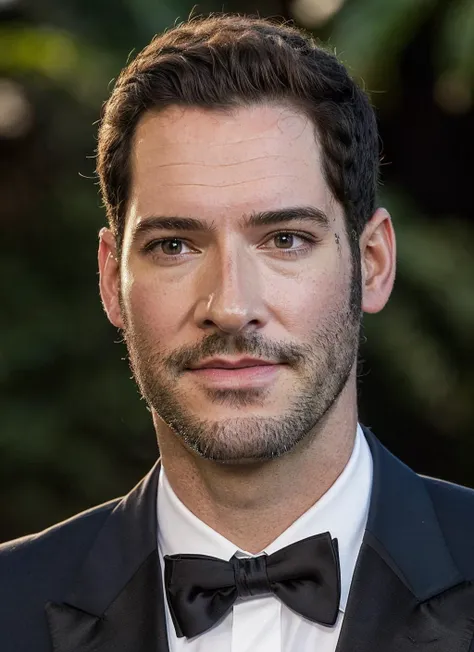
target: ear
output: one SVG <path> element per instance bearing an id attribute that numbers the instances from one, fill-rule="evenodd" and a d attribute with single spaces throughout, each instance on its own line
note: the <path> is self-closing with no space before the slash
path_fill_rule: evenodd
<path id="1" fill-rule="evenodd" d="M 99 242 L 98 259 L 100 279 L 100 292 L 103 305 L 106 313 L 110 322 L 118 328 L 124 328 L 119 299 L 120 293 L 120 265 L 117 257 L 115 237 L 109 228 L 102 228 L 99 234 Z"/>
<path id="2" fill-rule="evenodd" d="M 382 310 L 386 304 L 392 291 L 395 279 L 396 261 L 396 239 L 390 215 L 385 209 L 379 207 L 367 224 L 360 238 L 362 273 L 362 308 L 365 313 L 376 313 Z"/>

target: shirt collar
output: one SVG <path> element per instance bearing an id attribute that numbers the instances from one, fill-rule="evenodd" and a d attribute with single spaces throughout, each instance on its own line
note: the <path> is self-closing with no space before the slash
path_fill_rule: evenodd
<path id="1" fill-rule="evenodd" d="M 341 594 L 340 611 L 345 611 L 351 582 L 366 526 L 372 485 L 372 457 L 367 443 L 360 426 L 358 426 L 352 453 L 348 463 L 341 474 L 327 492 L 308 510 L 275 540 L 260 553 L 271 554 L 284 547 L 315 534 L 329 531 L 333 537 L 338 539 L 341 573 Z M 161 465 L 158 487 L 157 509 L 158 513 L 158 542 L 161 555 L 182 554 L 202 554 L 228 560 L 235 554 L 246 556 L 254 556 L 238 547 L 204 523 L 185 506 L 176 495 L 170 485 L 163 467 Z"/>

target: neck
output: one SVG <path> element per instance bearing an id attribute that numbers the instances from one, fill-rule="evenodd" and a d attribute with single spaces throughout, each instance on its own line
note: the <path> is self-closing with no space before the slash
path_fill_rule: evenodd
<path id="1" fill-rule="evenodd" d="M 346 386 L 333 408 L 326 416 L 296 449 L 278 459 L 247 465 L 224 465 L 200 458 L 190 451 L 158 417 L 154 415 L 162 461 L 168 479 L 173 490 L 186 507 L 205 523 L 238 547 L 250 553 L 258 553 L 272 542 L 326 493 L 342 472 L 349 460 L 353 448 L 357 425 L 356 394 L 355 388 Z"/>

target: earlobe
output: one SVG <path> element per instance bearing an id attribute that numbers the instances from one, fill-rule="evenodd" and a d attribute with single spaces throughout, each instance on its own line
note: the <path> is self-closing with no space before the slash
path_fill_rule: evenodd
<path id="1" fill-rule="evenodd" d="M 124 328 L 120 307 L 120 302 L 119 298 L 120 290 L 120 266 L 116 251 L 115 237 L 109 229 L 103 228 L 99 234 L 99 242 L 98 259 L 100 279 L 100 293 L 104 309 L 110 322 L 118 328 Z"/>
<path id="2" fill-rule="evenodd" d="M 361 237 L 361 253 L 363 294 L 362 307 L 364 312 L 371 313 L 376 313 L 383 309 L 389 298 L 394 285 L 396 262 L 396 246 L 395 235 L 390 215 L 385 209 L 378 208 L 366 226 Z"/>

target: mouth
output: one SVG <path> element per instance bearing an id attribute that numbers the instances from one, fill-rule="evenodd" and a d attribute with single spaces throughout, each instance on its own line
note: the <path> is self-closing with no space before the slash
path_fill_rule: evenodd
<path id="1" fill-rule="evenodd" d="M 232 361 L 219 359 L 207 361 L 193 368 L 188 368 L 187 372 L 196 380 L 209 386 L 221 389 L 248 389 L 268 386 L 273 382 L 284 365 L 263 360 L 253 359 L 244 359 Z"/>
<path id="2" fill-rule="evenodd" d="M 213 359 L 208 359 L 194 366 L 189 367 L 192 370 L 209 369 L 239 369 L 260 366 L 270 366 L 275 364 L 274 362 L 262 359 L 252 358 L 241 358 L 237 359 L 219 358 L 211 358 Z"/>

